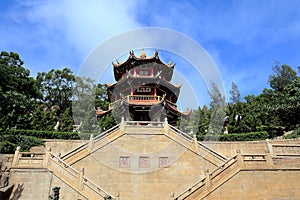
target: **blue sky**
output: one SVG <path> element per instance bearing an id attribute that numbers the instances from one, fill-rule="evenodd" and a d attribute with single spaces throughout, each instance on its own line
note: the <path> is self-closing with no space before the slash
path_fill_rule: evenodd
<path id="1" fill-rule="evenodd" d="M 48 71 L 53 68 L 60 69 L 64 67 L 70 67 L 76 74 L 84 60 L 93 49 L 106 40 L 119 34 L 136 28 L 149 27 L 159 27 L 172 29 L 187 35 L 200 44 L 210 55 L 220 70 L 226 91 L 230 90 L 232 81 L 237 84 L 243 96 L 250 94 L 259 94 L 264 88 L 268 87 L 268 75 L 272 73 L 272 68 L 275 60 L 283 64 L 288 64 L 296 70 L 300 63 L 300 1 L 294 0 L 272 0 L 261 1 L 249 0 L 241 1 L 201 0 L 181 1 L 164 0 L 140 1 L 136 0 L 118 1 L 111 0 L 105 1 L 90 0 L 86 1 L 68 0 L 46 0 L 42 1 L 26 0 L 0 0 L 0 50 L 17 52 L 25 62 L 25 66 L 31 71 L 33 77 L 38 72 Z M 198 91 L 208 90 L 194 84 L 193 89 Z M 208 103 L 204 99 L 200 104 Z"/>

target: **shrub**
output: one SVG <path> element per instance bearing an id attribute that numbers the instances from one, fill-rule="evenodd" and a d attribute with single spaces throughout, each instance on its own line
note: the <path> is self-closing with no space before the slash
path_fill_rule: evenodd
<path id="1" fill-rule="evenodd" d="M 268 138 L 269 136 L 269 134 L 267 132 L 263 131 L 261 132 L 257 132 L 243 133 L 225 134 L 224 134 L 219 137 L 219 141 L 247 141 L 260 140 L 264 140 Z"/>
<path id="2" fill-rule="evenodd" d="M 4 142 L 0 142 L 0 153 L 4 153 L 9 154 L 14 153 L 14 152 L 16 149 L 17 145 L 12 143 L 8 141 L 2 141 Z"/>
<path id="3" fill-rule="evenodd" d="M 3 129 L 2 134 L 9 135 L 14 135 L 14 136 L 18 135 L 22 135 L 31 136 L 42 139 L 64 139 L 71 140 L 80 139 L 77 132 L 63 132 L 45 131 L 27 130 L 14 129 L 10 129 L 8 130 L 4 130 Z"/>
<path id="4" fill-rule="evenodd" d="M 40 145 L 44 144 L 42 139 L 64 139 L 69 140 L 80 139 L 77 132 L 65 132 L 43 131 L 28 130 L 12 129 L 2 130 L 4 129 L 0 130 L 0 153 L 12 153 L 16 150 L 16 146 L 20 146 L 22 150 L 22 151 L 26 151 L 30 150 L 31 147 Z"/>
<path id="5" fill-rule="evenodd" d="M 291 133 L 283 137 L 284 139 L 288 139 L 299 138 L 300 136 L 300 128 L 297 129 Z"/>
<path id="6" fill-rule="evenodd" d="M 1 153 L 12 153 L 15 151 L 16 147 L 16 146 L 20 146 L 23 151 L 27 151 L 30 150 L 31 147 L 40 145 L 44 144 L 42 140 L 32 136 L 18 135 L 1 135 L 0 137 L 0 141 L 1 145 L 0 150 Z"/>

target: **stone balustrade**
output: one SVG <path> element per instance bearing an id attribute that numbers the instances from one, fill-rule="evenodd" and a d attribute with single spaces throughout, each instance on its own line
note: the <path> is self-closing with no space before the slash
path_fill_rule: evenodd
<path id="1" fill-rule="evenodd" d="M 104 198 L 108 196 L 112 199 L 116 199 L 114 197 L 86 177 L 84 175 L 84 168 L 78 171 L 58 157 L 51 153 L 49 148 L 45 153 L 41 153 L 21 152 L 19 146 L 15 152 L 12 165 L 12 169 L 29 168 L 30 169 L 46 168 L 54 174 L 59 177 L 67 184 L 74 189 L 80 194 L 89 199 L 98 199 L 99 197 Z"/>

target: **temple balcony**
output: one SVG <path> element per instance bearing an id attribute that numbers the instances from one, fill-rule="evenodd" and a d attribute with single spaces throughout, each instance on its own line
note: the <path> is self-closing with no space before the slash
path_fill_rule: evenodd
<path id="1" fill-rule="evenodd" d="M 148 95 L 128 95 L 121 99 L 116 101 L 110 104 L 109 107 L 110 109 L 115 107 L 115 105 L 118 105 L 121 101 L 121 100 L 126 102 L 130 104 L 143 105 L 150 105 L 162 103 L 162 101 L 166 102 L 167 104 L 175 110 L 177 110 L 177 105 L 174 103 L 168 100 L 164 99 L 160 96 Z"/>

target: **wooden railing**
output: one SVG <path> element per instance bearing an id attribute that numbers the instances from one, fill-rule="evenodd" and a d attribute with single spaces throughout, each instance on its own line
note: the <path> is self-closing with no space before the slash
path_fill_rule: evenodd
<path id="1" fill-rule="evenodd" d="M 160 96 L 148 95 L 129 95 L 124 98 L 124 99 L 128 101 L 129 102 L 160 102 L 161 98 Z"/>
<path id="2" fill-rule="evenodd" d="M 113 108 L 121 102 L 119 101 L 125 101 L 129 103 L 159 103 L 162 99 L 162 97 L 161 96 L 147 95 L 128 95 L 124 97 L 123 98 L 113 102 L 109 104 L 109 109 L 111 109 Z"/>

